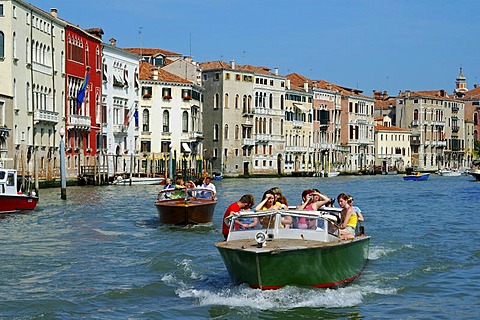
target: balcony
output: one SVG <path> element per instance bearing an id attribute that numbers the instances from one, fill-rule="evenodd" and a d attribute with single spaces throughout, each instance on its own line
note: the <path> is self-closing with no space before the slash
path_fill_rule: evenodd
<path id="1" fill-rule="evenodd" d="M 452 126 L 452 132 L 459 132 L 459 126 Z"/>
<path id="2" fill-rule="evenodd" d="M 445 148 L 447 144 L 447 142 L 445 141 L 437 141 L 436 147 L 439 148 Z"/>
<path id="3" fill-rule="evenodd" d="M 38 72 L 43 73 L 50 76 L 52 75 L 52 67 L 38 63 L 39 62 L 32 62 L 32 66 L 33 70 Z"/>
<path id="4" fill-rule="evenodd" d="M 304 123 L 303 121 L 294 120 L 293 123 L 293 127 L 296 128 L 302 128 L 302 127 Z"/>
<path id="5" fill-rule="evenodd" d="M 306 153 L 308 149 L 306 146 L 288 146 L 285 148 L 286 152 L 295 153 Z"/>
<path id="6" fill-rule="evenodd" d="M 411 122 L 411 126 L 414 127 L 418 126 L 419 125 L 419 121 L 418 120 L 414 120 Z"/>
<path id="7" fill-rule="evenodd" d="M 91 125 L 91 118 L 90 116 L 76 115 L 71 115 L 69 116 L 68 117 L 68 121 L 67 125 L 68 129 L 72 129 L 89 130 Z"/>
<path id="8" fill-rule="evenodd" d="M 420 139 L 411 139 L 410 144 L 412 146 L 420 146 Z"/>
<path id="9" fill-rule="evenodd" d="M 439 127 L 437 126 L 445 126 L 445 121 L 434 121 L 433 120 L 432 125 Z"/>
<path id="10" fill-rule="evenodd" d="M 256 133 L 255 138 L 256 141 L 267 142 L 271 140 L 271 135 L 269 134 L 257 134 Z"/>
<path id="11" fill-rule="evenodd" d="M 189 135 L 189 139 L 192 140 L 200 140 L 204 139 L 204 137 L 203 132 L 195 131 L 197 132 L 190 132 Z"/>
<path id="12" fill-rule="evenodd" d="M 128 130 L 128 126 L 127 126 L 123 124 L 114 124 L 113 127 L 113 131 L 114 135 L 127 135 Z"/>
<path id="13" fill-rule="evenodd" d="M 38 123 L 42 123 L 57 124 L 59 119 L 59 113 L 54 111 L 42 110 L 39 109 L 34 111 L 34 122 L 38 124 Z"/>
<path id="14" fill-rule="evenodd" d="M 100 130 L 101 128 L 101 132 L 99 132 L 103 135 L 106 135 L 108 131 L 108 124 L 106 123 L 101 123 Z"/>
<path id="15" fill-rule="evenodd" d="M 249 138 L 244 138 L 242 142 L 242 145 L 247 146 L 254 146 L 255 144 L 255 139 Z"/>

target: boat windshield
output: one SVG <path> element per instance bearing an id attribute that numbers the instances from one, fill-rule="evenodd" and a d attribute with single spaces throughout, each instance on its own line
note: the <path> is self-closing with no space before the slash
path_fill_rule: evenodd
<path id="1" fill-rule="evenodd" d="M 163 201 L 167 200 L 180 199 L 192 200 L 197 199 L 212 200 L 216 197 L 211 189 L 199 188 L 176 188 L 178 189 L 171 188 L 173 189 L 165 189 L 160 191 L 158 195 L 158 201 Z"/>

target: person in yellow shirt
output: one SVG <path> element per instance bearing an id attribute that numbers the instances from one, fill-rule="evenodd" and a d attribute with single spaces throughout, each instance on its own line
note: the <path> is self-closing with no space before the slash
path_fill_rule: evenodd
<path id="1" fill-rule="evenodd" d="M 340 227 L 340 235 L 341 239 L 345 240 L 349 239 L 353 239 L 355 235 L 355 231 L 357 223 L 357 215 L 353 208 L 352 209 L 353 198 L 345 193 L 342 193 L 337 196 L 337 200 L 339 205 L 343 209 L 341 213 L 342 221 Z"/>

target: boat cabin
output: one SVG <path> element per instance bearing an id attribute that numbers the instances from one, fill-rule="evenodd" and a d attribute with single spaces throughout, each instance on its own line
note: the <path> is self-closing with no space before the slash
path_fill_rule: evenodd
<path id="1" fill-rule="evenodd" d="M 16 170 L 8 169 L 0 169 L 0 193 L 3 194 L 17 194 L 17 174 Z"/>

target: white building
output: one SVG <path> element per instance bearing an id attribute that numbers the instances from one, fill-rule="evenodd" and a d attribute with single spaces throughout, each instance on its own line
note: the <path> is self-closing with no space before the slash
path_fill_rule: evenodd
<path id="1" fill-rule="evenodd" d="M 65 22 L 56 17 L 57 13 L 56 8 L 48 13 L 23 1 L 15 0 L 0 1 L 0 72 L 2 80 L 0 82 L 0 104 L 2 125 L 10 129 L 8 139 L 1 144 L 2 155 L 13 159 L 13 166 L 27 174 L 32 174 L 49 179 L 58 174 L 58 147 L 60 138 L 57 132 L 63 126 L 65 93 Z"/>
<path id="2" fill-rule="evenodd" d="M 102 90 L 102 113 L 100 116 L 102 129 L 101 134 L 102 142 L 97 144 L 101 147 L 104 154 L 108 155 L 110 173 L 130 171 L 130 164 L 131 156 L 137 154 L 138 150 L 137 140 L 139 135 L 139 123 L 138 114 L 140 94 L 139 67 L 140 56 L 117 47 L 115 39 L 110 39 L 110 44 L 103 43 L 103 67 Z"/>

